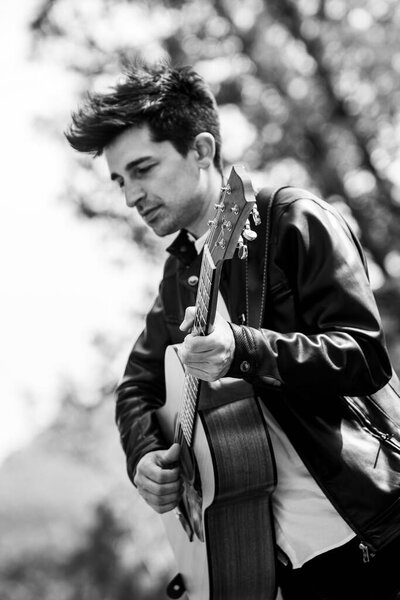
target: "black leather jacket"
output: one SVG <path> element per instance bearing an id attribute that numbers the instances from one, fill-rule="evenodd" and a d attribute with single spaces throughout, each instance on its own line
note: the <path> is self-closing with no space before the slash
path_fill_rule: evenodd
<path id="1" fill-rule="evenodd" d="M 398 381 L 391 369 L 377 307 L 369 284 L 365 259 L 360 244 L 345 221 L 334 208 L 306 191 L 295 188 L 283 188 L 275 197 L 271 215 L 270 251 L 266 300 L 263 310 L 262 327 L 258 326 L 263 281 L 266 233 L 266 207 L 261 195 L 258 200 L 262 221 L 257 240 L 250 245 L 248 261 L 240 261 L 236 256 L 224 264 L 220 288 L 231 316 L 236 345 L 234 360 L 228 375 L 245 379 L 253 385 L 256 394 L 263 399 L 289 437 L 311 473 L 338 511 L 360 538 L 374 553 L 400 533 L 400 405 Z M 186 307 L 195 303 L 196 279 L 201 261 L 183 230 L 170 248 L 157 298 L 147 317 L 145 328 L 131 352 L 124 376 L 117 389 L 116 418 L 127 459 L 128 474 L 132 480 L 137 462 L 146 452 L 166 447 L 154 412 L 165 401 L 164 354 L 167 345 L 181 342 L 185 336 L 179 329 Z"/>

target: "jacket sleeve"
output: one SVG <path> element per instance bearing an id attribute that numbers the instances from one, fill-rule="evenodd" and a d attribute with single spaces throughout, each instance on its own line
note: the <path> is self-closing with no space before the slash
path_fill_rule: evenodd
<path id="1" fill-rule="evenodd" d="M 274 263 L 283 273 L 291 289 L 295 314 L 296 330 L 285 332 L 232 325 L 236 346 L 234 360 L 228 375 L 243 378 L 253 383 L 265 383 L 313 394 L 325 389 L 334 394 L 347 395 L 363 395 L 373 393 L 382 387 L 390 378 L 391 370 L 378 311 L 368 278 L 365 259 L 358 241 L 342 217 L 329 205 L 310 198 L 297 198 L 281 213 L 274 236 Z"/>
<path id="2" fill-rule="evenodd" d="M 150 451 L 166 447 L 166 443 L 163 437 L 155 416 L 155 411 L 165 403 L 164 360 L 165 347 L 169 344 L 169 337 L 164 318 L 164 313 L 160 293 L 147 316 L 145 327 L 135 344 L 132 350 L 122 379 L 116 390 L 116 421 L 120 434 L 121 442 L 127 458 L 127 469 L 129 477 L 133 481 L 137 464 L 141 457 Z"/>

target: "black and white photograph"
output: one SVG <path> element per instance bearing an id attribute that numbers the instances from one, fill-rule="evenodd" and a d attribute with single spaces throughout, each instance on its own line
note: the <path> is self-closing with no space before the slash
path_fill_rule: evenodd
<path id="1" fill-rule="evenodd" d="M 387 0 L 1 0 L 0 9 L 2 217 L 0 221 L 1 310 L 0 319 L 0 600 L 400 600 L 400 63 L 400 3 Z"/>

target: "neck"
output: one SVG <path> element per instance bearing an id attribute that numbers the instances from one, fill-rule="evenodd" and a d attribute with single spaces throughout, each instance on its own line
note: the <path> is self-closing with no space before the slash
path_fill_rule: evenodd
<path id="1" fill-rule="evenodd" d="M 214 216 L 215 212 L 215 206 L 219 201 L 221 193 L 221 187 L 223 184 L 223 179 L 221 174 L 213 167 L 211 170 L 203 171 L 205 182 L 204 180 L 201 196 L 198 200 L 202 205 L 202 209 L 195 223 L 188 227 L 188 231 L 197 239 L 209 230 L 208 223 Z"/>

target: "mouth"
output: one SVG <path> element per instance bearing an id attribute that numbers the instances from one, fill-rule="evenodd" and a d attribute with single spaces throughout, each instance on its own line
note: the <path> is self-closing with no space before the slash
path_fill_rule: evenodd
<path id="1" fill-rule="evenodd" d="M 157 213 L 160 208 L 160 206 L 156 206 L 156 207 L 148 209 L 149 210 L 144 211 L 141 213 L 141 217 L 148 223 L 149 223 L 156 217 Z"/>

